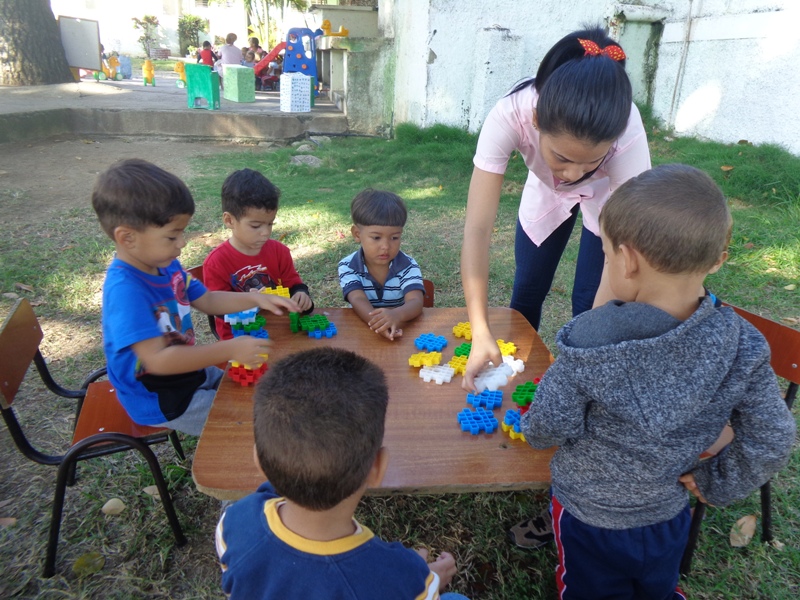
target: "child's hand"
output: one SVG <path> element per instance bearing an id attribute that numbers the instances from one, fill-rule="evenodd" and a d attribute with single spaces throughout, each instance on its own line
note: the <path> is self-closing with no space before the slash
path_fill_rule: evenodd
<path id="1" fill-rule="evenodd" d="M 424 548 L 420 548 L 415 550 L 428 564 L 430 570 L 439 576 L 439 592 L 443 591 L 451 582 L 457 571 L 454 557 L 450 553 L 446 552 L 441 553 L 434 562 L 428 562 L 429 555 L 428 550 Z"/>
<path id="2" fill-rule="evenodd" d="M 691 493 L 701 502 L 705 504 L 708 503 L 700 491 L 692 474 L 688 473 L 679 477 L 679 481 L 684 485 L 687 490 Z"/>
<path id="3" fill-rule="evenodd" d="M 379 308 L 368 313 L 370 319 L 368 325 L 375 333 L 382 334 L 390 340 L 394 339 L 402 336 L 402 329 L 399 328 L 402 322 L 397 319 L 394 311 L 390 308 Z"/>
<path id="4" fill-rule="evenodd" d="M 271 340 L 259 338 L 247 335 L 243 335 L 221 343 L 229 344 L 230 348 L 230 356 L 229 360 L 250 366 L 259 366 L 265 362 L 265 358 L 263 355 L 267 354 L 271 345 Z"/>
<path id="5" fill-rule="evenodd" d="M 295 301 L 300 308 L 300 312 L 304 312 L 310 309 L 313 305 L 310 297 L 306 292 L 299 291 L 291 297 L 291 300 Z"/>
<path id="6" fill-rule="evenodd" d="M 262 309 L 267 310 L 277 315 L 283 314 L 282 308 L 290 312 L 302 312 L 301 308 L 294 300 L 271 294 L 264 294 L 258 293 L 253 295 L 257 300 L 257 305 Z"/>

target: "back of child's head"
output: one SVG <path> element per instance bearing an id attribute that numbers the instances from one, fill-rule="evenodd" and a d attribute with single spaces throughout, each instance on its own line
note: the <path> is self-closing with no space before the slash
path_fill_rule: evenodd
<path id="1" fill-rule="evenodd" d="M 99 176 L 95 184 L 92 195 L 92 204 L 104 231 L 114 240 L 114 229 L 120 226 L 127 226 L 139 231 L 144 231 L 148 226 L 163 227 L 178 215 L 193 215 L 195 210 L 194 200 L 188 188 L 180 178 L 147 161 L 139 159 L 127 159 L 114 164 Z"/>
<path id="2" fill-rule="evenodd" d="M 254 431 L 257 454 L 260 466 L 278 493 L 294 503 L 311 510 L 328 510 L 358 491 L 365 482 L 382 444 L 388 392 L 382 370 L 366 359 L 350 351 L 332 348 L 320 348 L 291 355 L 275 363 L 260 381 L 254 395 Z"/>
<path id="3" fill-rule="evenodd" d="M 730 240 L 732 220 L 724 195 L 714 181 L 703 171 L 684 164 L 659 165 L 627 181 L 613 193 L 600 214 L 600 224 L 615 252 L 622 243 L 635 249 L 659 272 L 674 274 L 684 273 L 691 274 L 708 272 L 720 259 Z"/>
<path id="4" fill-rule="evenodd" d="M 232 172 L 223 183 L 221 194 L 223 211 L 229 213 L 238 220 L 244 216 L 248 209 L 262 209 L 268 211 L 277 211 L 280 197 L 280 190 L 261 173 L 252 169 L 246 168 Z"/>
<path id="5" fill-rule="evenodd" d="M 211 43 L 208 41 L 204 41 L 202 47 L 205 49 L 210 49 L 211 47 Z"/>
<path id="6" fill-rule="evenodd" d="M 361 226 L 381 226 L 404 227 L 407 219 L 407 209 L 402 199 L 398 195 L 387 191 L 370 189 L 364 190 L 355 196 L 351 203 L 351 216 L 354 224 Z"/>
<path id="7" fill-rule="evenodd" d="M 579 140 L 585 140 L 595 143 L 614 141 L 625 131 L 631 110 L 632 100 L 631 84 L 625 70 L 625 60 L 618 43 L 606 35 L 602 28 L 596 27 L 573 32 L 559 40 L 547 53 L 541 62 L 534 81 L 539 97 L 536 108 L 538 127 L 541 132 L 552 135 L 568 134 Z M 588 52 L 580 40 L 589 45 L 594 44 L 603 52 L 597 55 Z M 512 91 L 517 91 L 529 83 L 525 82 Z M 611 52 L 613 59 L 609 54 L 609 47 L 620 52 Z"/>

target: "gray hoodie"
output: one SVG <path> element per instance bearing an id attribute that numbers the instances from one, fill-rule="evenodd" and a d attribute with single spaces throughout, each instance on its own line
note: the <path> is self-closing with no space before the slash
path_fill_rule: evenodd
<path id="1" fill-rule="evenodd" d="M 612 302 L 574 318 L 556 335 L 560 355 L 545 374 L 529 411 L 522 417 L 522 430 L 529 444 L 537 449 L 560 445 L 551 462 L 553 492 L 568 511 L 586 524 L 609 529 L 640 527 L 672 519 L 686 506 L 687 492 L 677 477 L 691 471 L 703 496 L 713 505 L 724 505 L 748 495 L 786 465 L 795 436 L 795 422 L 780 395 L 776 378 L 769 364 L 769 347 L 761 334 L 729 308 L 716 308 L 708 297 L 685 323 L 648 304 Z M 716 457 L 700 462 L 698 456 L 713 444 L 729 421 L 736 439 Z"/>

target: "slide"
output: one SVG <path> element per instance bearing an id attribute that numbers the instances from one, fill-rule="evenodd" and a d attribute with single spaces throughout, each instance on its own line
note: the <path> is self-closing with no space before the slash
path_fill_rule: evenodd
<path id="1" fill-rule="evenodd" d="M 283 41 L 277 45 L 254 66 L 255 76 L 260 77 L 267 74 L 269 63 L 277 57 L 281 50 L 284 50 L 287 42 Z"/>

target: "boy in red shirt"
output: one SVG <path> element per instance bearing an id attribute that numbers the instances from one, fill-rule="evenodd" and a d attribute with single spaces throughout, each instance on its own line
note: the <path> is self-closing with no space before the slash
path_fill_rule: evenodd
<path id="1" fill-rule="evenodd" d="M 204 283 L 209 290 L 235 291 L 248 292 L 280 286 L 287 288 L 291 297 L 304 313 L 310 312 L 314 306 L 308 289 L 296 271 L 289 249 L 279 242 L 270 239 L 280 196 L 280 190 L 259 172 L 246 168 L 230 174 L 222 185 L 223 222 L 231 231 L 231 238 L 213 250 L 204 261 L 203 268 Z M 220 316 L 216 318 L 216 327 L 221 339 L 230 339 L 232 335 L 230 327 Z"/>

